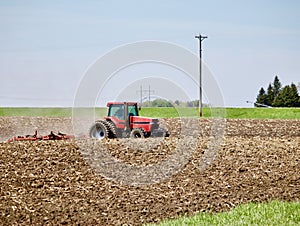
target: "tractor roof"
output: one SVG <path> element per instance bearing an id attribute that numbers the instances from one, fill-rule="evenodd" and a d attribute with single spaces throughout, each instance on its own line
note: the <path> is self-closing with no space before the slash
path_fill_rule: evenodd
<path id="1" fill-rule="evenodd" d="M 137 104 L 137 102 L 109 102 L 107 103 L 107 107 L 108 107 L 112 105 L 123 105 L 127 103 L 127 104 L 132 106 Z"/>

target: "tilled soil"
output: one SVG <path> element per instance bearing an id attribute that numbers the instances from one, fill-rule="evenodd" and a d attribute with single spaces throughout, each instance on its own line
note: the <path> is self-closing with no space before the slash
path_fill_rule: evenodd
<path id="1" fill-rule="evenodd" d="M 151 138 L 143 140 L 117 139 L 98 141 L 93 140 L 67 141 L 52 141 L 0 143 L 0 225 L 18 224 L 51 225 L 70 224 L 93 225 L 117 225 L 126 224 L 139 225 L 149 222 L 158 222 L 165 218 L 173 218 L 183 215 L 191 215 L 200 211 L 211 212 L 226 211 L 242 203 L 267 201 L 275 199 L 293 201 L 300 201 L 300 120 L 227 120 L 224 138 L 213 161 L 204 168 L 201 168 L 211 136 L 211 119 L 195 119 L 200 127 L 195 151 L 185 155 L 191 148 L 188 141 L 192 142 L 195 137 L 191 136 L 180 137 L 179 119 L 166 119 L 165 124 L 171 132 L 171 137 L 163 139 Z M 173 173 L 169 173 L 170 168 L 166 169 L 166 177 L 156 183 L 134 184 L 134 177 L 125 182 L 121 175 L 132 176 L 123 168 L 114 172 L 109 172 L 111 176 L 104 175 L 100 168 L 110 170 L 109 162 L 103 163 L 97 157 L 108 157 L 99 152 L 104 148 L 109 155 L 120 162 L 138 169 L 146 169 L 166 160 L 176 152 L 176 148 L 182 139 L 185 152 L 179 152 L 178 161 L 186 156 L 184 164 Z M 73 130 L 70 119 L 65 118 L 21 117 L 1 117 L 0 122 L 0 138 L 4 141 L 15 135 L 33 134 L 36 127 L 40 134 L 46 135 L 52 130 L 65 132 L 71 134 Z M 197 130 L 191 124 L 190 130 Z M 96 165 L 99 161 L 105 166 Z"/>

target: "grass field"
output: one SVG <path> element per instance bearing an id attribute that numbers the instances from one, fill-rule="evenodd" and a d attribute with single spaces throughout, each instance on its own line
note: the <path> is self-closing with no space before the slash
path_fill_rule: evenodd
<path id="1" fill-rule="evenodd" d="M 225 116 L 226 118 L 253 119 L 300 119 L 300 108 L 225 108 Z M 180 109 L 172 108 L 145 108 L 141 110 L 141 115 L 153 117 L 169 118 L 183 116 L 187 116 L 189 117 L 198 115 L 198 109 L 194 108 L 184 108 Z M 213 115 L 218 115 L 220 111 L 224 110 L 224 109 L 212 108 L 214 109 L 207 108 L 203 108 L 203 117 L 207 118 Z"/>
<path id="2" fill-rule="evenodd" d="M 203 108 L 203 117 L 208 118 L 219 114 L 220 111 L 224 111 L 226 115 L 226 118 L 253 119 L 300 119 L 300 108 L 228 108 L 224 109 L 212 108 Z M 0 116 L 41 116 L 64 117 L 72 117 L 72 108 L 0 108 Z M 187 117 L 198 117 L 198 108 L 142 108 L 139 115 L 144 116 L 162 118 Z M 100 115 L 104 115 L 106 112 L 106 108 L 96 108 L 96 114 Z"/>
<path id="3" fill-rule="evenodd" d="M 70 117 L 72 114 L 72 108 L 0 108 L 0 116 L 34 116 L 61 117 Z"/>
<path id="4" fill-rule="evenodd" d="M 300 202 L 291 202 L 273 201 L 269 203 L 260 203 L 258 204 L 252 203 L 241 205 L 230 211 L 221 213 L 214 214 L 206 213 L 200 213 L 194 216 L 190 217 L 182 217 L 175 220 L 167 220 L 157 225 L 163 226 L 190 225 L 257 225 L 300 225 Z M 153 224 L 148 224 L 148 226 L 155 225 Z"/>

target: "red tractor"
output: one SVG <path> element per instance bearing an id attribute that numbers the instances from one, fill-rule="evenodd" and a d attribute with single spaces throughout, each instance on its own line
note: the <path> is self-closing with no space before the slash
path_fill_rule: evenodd
<path id="1" fill-rule="evenodd" d="M 102 139 L 105 138 L 126 138 L 130 137 L 134 138 L 155 137 L 165 137 L 169 136 L 168 130 L 159 127 L 159 120 L 155 118 L 140 117 L 138 113 L 139 108 L 136 102 L 107 102 L 108 111 L 108 115 L 102 120 L 96 121 L 94 125 L 90 129 L 89 136 L 92 138 Z"/>

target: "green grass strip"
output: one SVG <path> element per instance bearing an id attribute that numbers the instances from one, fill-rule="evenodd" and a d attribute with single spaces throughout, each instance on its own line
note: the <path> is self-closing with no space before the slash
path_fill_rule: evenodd
<path id="1" fill-rule="evenodd" d="M 15 108 L 0 108 L 0 116 L 31 116 L 54 117 L 70 117 L 72 114 L 72 108 L 25 108 L 27 107 L 22 108 L 17 107 Z"/>
<path id="2" fill-rule="evenodd" d="M 215 214 L 205 213 L 200 213 L 194 216 L 190 217 L 181 217 L 177 219 L 173 220 L 166 220 L 158 224 L 148 224 L 148 226 L 154 225 L 165 226 L 171 226 L 194 225 L 239 225 L 277 225 L 300 225 L 300 202 L 293 202 L 273 201 L 269 203 L 257 203 L 259 204 L 252 203 L 241 205 L 232 210 L 228 212 L 224 212 Z"/>
<path id="3" fill-rule="evenodd" d="M 300 119 L 300 108 L 224 108 L 203 108 L 203 117 L 206 118 L 213 117 L 217 117 L 225 112 L 224 117 L 231 119 Z M 0 108 L 0 116 L 30 116 L 65 117 L 72 117 L 72 108 Z M 197 108 L 174 108 L 142 108 L 140 112 L 141 116 L 149 117 L 162 118 L 189 117 L 198 117 L 199 113 Z M 95 114 L 100 116 L 104 116 L 107 112 L 107 108 L 96 108 Z M 84 114 L 84 108 L 81 113 Z"/>
<path id="4" fill-rule="evenodd" d="M 300 108 L 228 108 L 224 109 L 220 108 L 203 108 L 203 117 L 206 118 L 222 115 L 223 111 L 225 112 L 224 118 L 232 119 L 300 119 Z M 140 112 L 142 116 L 154 117 L 163 118 L 186 117 L 198 117 L 198 108 L 142 108 Z"/>
<path id="5" fill-rule="evenodd" d="M 228 118 L 233 118 L 258 119 L 300 119 L 300 108 L 226 108 L 227 119 Z"/>

